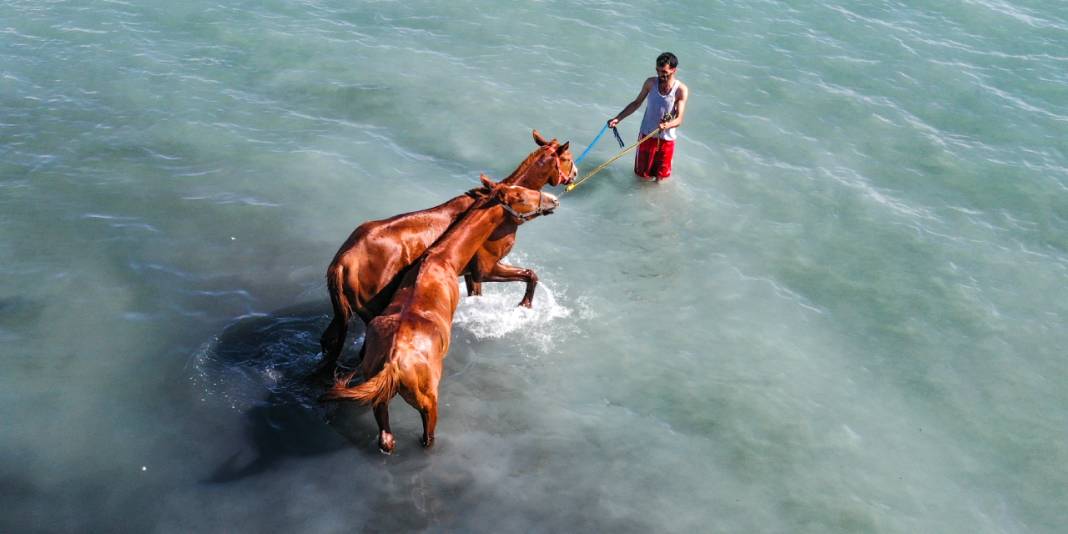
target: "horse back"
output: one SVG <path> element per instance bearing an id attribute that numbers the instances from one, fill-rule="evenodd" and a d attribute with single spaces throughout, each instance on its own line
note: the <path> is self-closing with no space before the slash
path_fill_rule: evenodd
<path id="1" fill-rule="evenodd" d="M 351 294 L 349 298 L 352 310 L 366 320 L 382 312 L 387 307 L 405 272 L 448 228 L 474 204 L 475 199 L 468 195 L 461 195 L 432 208 L 398 215 L 385 219 L 365 222 L 356 228 L 338 251 L 328 269 L 328 276 L 340 269 L 344 274 L 343 290 Z"/>

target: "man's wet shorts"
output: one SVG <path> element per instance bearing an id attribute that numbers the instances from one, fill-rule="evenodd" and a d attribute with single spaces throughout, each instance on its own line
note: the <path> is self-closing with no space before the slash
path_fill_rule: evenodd
<path id="1" fill-rule="evenodd" d="M 674 146 L 674 141 L 663 140 L 653 137 L 643 142 L 639 145 L 635 159 L 634 173 L 643 180 L 662 180 L 670 177 Z"/>

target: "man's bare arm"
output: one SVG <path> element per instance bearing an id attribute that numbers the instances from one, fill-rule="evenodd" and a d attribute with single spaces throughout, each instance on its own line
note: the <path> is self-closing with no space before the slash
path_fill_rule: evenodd
<path id="1" fill-rule="evenodd" d="M 620 121 L 628 116 L 638 109 L 643 103 L 650 90 L 653 81 L 655 81 L 655 78 L 649 78 L 644 83 L 641 90 L 635 100 L 630 103 L 618 114 L 613 118 L 608 121 L 608 127 L 615 127 Z"/>

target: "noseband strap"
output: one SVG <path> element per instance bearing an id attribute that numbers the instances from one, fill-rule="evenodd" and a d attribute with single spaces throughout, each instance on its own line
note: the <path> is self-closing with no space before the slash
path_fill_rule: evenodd
<path id="1" fill-rule="evenodd" d="M 553 154 L 556 161 L 557 172 L 561 182 L 566 182 L 572 175 L 565 175 L 562 168 L 562 158 L 557 154 Z M 575 166 L 572 162 L 572 172 L 576 171 L 575 170 Z"/>
<path id="2" fill-rule="evenodd" d="M 543 192 L 539 191 L 538 206 L 535 210 L 525 213 L 521 213 L 517 211 L 505 202 L 500 202 L 503 209 L 514 217 L 518 219 L 520 223 L 524 222 L 549 212 L 551 210 L 546 210 L 542 208 Z"/>

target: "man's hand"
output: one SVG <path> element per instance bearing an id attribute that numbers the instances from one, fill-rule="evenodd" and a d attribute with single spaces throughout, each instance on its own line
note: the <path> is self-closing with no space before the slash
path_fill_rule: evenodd
<path id="1" fill-rule="evenodd" d="M 608 127 L 613 128 L 617 126 L 620 121 L 619 117 L 614 117 L 607 122 Z"/>

